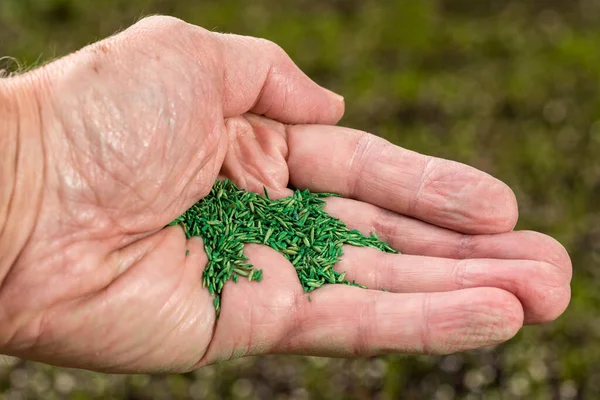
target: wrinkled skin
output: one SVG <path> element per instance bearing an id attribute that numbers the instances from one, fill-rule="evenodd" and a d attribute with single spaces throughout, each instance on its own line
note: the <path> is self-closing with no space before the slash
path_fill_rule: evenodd
<path id="1" fill-rule="evenodd" d="M 12 197 L 31 201 L 32 224 L 22 226 L 26 239 L 0 277 L 0 348 L 3 353 L 60 365 L 115 372 L 181 372 L 221 360 L 253 354 L 284 353 L 348 356 L 401 352 L 435 354 L 455 352 L 495 344 L 511 338 L 525 324 L 545 323 L 558 317 L 569 303 L 571 263 L 561 244 L 539 233 L 512 231 L 517 218 L 516 199 L 508 187 L 487 174 L 457 163 L 424 156 L 395 146 L 368 133 L 332 126 L 343 116 L 343 99 L 311 82 L 275 44 L 258 39 L 213 33 L 169 17 L 153 17 L 142 21 L 130 29 L 26 75 L 7 80 L 22 102 L 34 102 L 38 120 L 39 134 L 30 149 L 31 187 L 21 185 Z M 350 246 L 338 268 L 349 272 L 347 276 L 369 286 L 369 290 L 343 286 L 326 286 L 314 292 L 309 303 L 291 266 L 280 254 L 261 246 L 245 246 L 251 262 L 264 270 L 264 281 L 225 285 L 220 319 L 216 321 L 211 296 L 201 286 L 201 275 L 207 260 L 201 239 L 186 240 L 180 227 L 162 228 L 208 192 L 217 176 L 227 176 L 244 188 L 259 192 L 264 184 L 275 196 L 286 196 L 288 184 L 316 191 L 334 191 L 346 197 L 328 199 L 327 211 L 366 233 L 373 231 L 404 254 L 392 255 Z"/>

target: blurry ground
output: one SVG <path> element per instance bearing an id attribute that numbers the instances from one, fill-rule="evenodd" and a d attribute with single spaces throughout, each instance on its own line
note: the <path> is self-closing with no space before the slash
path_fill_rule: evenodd
<path id="1" fill-rule="evenodd" d="M 111 376 L 59 369 L 0 358 L 0 398 L 141 399 L 215 398 L 408 399 L 513 399 L 600 398 L 600 0 L 495 1 L 489 0 L 403 1 L 367 2 L 355 0 L 263 0 L 259 1 L 107 0 L 100 2 L 69 0 L 0 0 L 0 55 L 12 55 L 28 66 L 57 57 L 124 27 L 143 15 L 166 12 L 210 29 L 266 37 L 280 44 L 311 77 L 347 97 L 347 111 L 343 124 L 377 133 L 400 145 L 429 154 L 459 160 L 489 172 L 508 183 L 518 195 L 521 214 L 519 228 L 539 230 L 557 237 L 570 251 L 575 267 L 572 304 L 564 316 L 550 326 L 525 328 L 513 341 L 493 349 L 438 358 L 393 356 L 350 361 L 295 357 L 271 357 L 241 360 L 199 370 L 187 375 L 165 377 Z"/>

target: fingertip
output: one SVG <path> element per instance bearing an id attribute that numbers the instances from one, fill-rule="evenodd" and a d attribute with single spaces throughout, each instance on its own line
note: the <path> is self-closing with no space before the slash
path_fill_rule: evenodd
<path id="1" fill-rule="evenodd" d="M 516 196 L 513 190 L 508 185 L 501 181 L 497 180 L 497 184 L 490 190 L 491 197 L 496 197 L 498 200 L 495 207 L 492 209 L 491 216 L 490 227 L 496 227 L 491 233 L 501 233 L 513 231 L 517 223 L 519 215 L 518 204 Z"/>
<path id="2" fill-rule="evenodd" d="M 500 333 L 505 333 L 500 336 L 501 342 L 511 338 L 520 330 L 523 325 L 525 316 L 524 310 L 522 304 L 515 295 L 505 290 L 497 288 L 481 288 L 473 290 L 480 290 L 482 294 L 481 306 L 483 310 L 489 309 L 491 314 L 496 314 L 500 319 L 504 328 Z"/>
<path id="3" fill-rule="evenodd" d="M 527 315 L 524 321 L 524 324 L 529 325 L 536 325 L 549 323 L 554 321 L 560 317 L 567 309 L 571 299 L 571 291 L 570 286 L 567 285 L 551 291 L 548 296 L 549 297 L 547 307 L 543 307 L 542 310 L 535 314 Z"/>
<path id="4" fill-rule="evenodd" d="M 573 266 L 569 253 L 563 244 L 556 239 L 540 232 L 525 230 L 514 232 L 514 234 L 519 235 L 519 243 L 527 243 L 527 249 L 531 249 L 535 251 L 536 257 L 530 259 L 537 259 L 553 265 L 560 269 L 566 278 L 567 282 L 570 282 L 572 278 L 572 270 Z M 521 256 L 520 258 L 526 258 Z"/>
<path id="5" fill-rule="evenodd" d="M 507 184 L 487 174 L 482 174 L 482 172 L 469 167 L 471 180 L 479 183 L 472 186 L 471 189 L 463 191 L 460 195 L 460 200 L 456 203 L 461 204 L 459 214 L 462 214 L 463 220 L 458 230 L 464 233 L 481 234 L 493 234 L 510 232 L 514 229 L 518 221 L 519 213 L 517 199 L 513 191 Z M 452 229 L 458 229 L 453 226 L 447 226 Z"/>
<path id="6" fill-rule="evenodd" d="M 528 280 L 523 286 L 522 294 L 519 297 L 523 303 L 526 310 L 525 323 L 529 325 L 549 323 L 559 318 L 566 310 L 570 302 L 571 297 L 570 276 L 569 271 L 564 271 L 561 267 L 545 262 L 537 262 L 538 270 L 538 276 Z"/>
<path id="7" fill-rule="evenodd" d="M 514 295 L 506 291 L 495 288 L 475 288 L 429 296 L 434 304 L 429 305 L 428 331 L 432 336 L 426 342 L 426 352 L 432 354 L 445 354 L 490 346 L 504 342 L 514 337 L 524 324 L 524 313 L 522 305 Z"/>
<path id="8" fill-rule="evenodd" d="M 328 89 L 323 88 L 327 94 L 329 106 L 327 113 L 323 117 L 322 121 L 317 121 L 318 123 L 335 125 L 341 120 L 344 115 L 345 111 L 345 101 L 344 97 Z"/>

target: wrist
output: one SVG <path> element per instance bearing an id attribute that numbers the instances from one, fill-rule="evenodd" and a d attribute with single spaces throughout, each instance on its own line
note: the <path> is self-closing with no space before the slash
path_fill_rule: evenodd
<path id="1" fill-rule="evenodd" d="M 0 287 L 12 267 L 17 261 L 34 229 L 40 205 L 44 174 L 44 156 L 41 127 L 39 103 L 33 76 L 28 75 L 21 76 L 0 81 Z"/>

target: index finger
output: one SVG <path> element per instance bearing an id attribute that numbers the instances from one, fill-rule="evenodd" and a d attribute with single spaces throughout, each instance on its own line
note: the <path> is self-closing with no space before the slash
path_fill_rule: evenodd
<path id="1" fill-rule="evenodd" d="M 511 231 L 514 227 L 518 216 L 517 202 L 513 192 L 507 185 L 486 173 L 464 164 L 423 155 L 397 146 L 372 134 L 346 128 L 331 126 L 300 125 L 288 127 L 289 165 L 290 183 L 297 188 L 307 188 L 312 191 L 333 192 L 372 204 L 440 226 L 466 233 L 495 233 Z"/>

